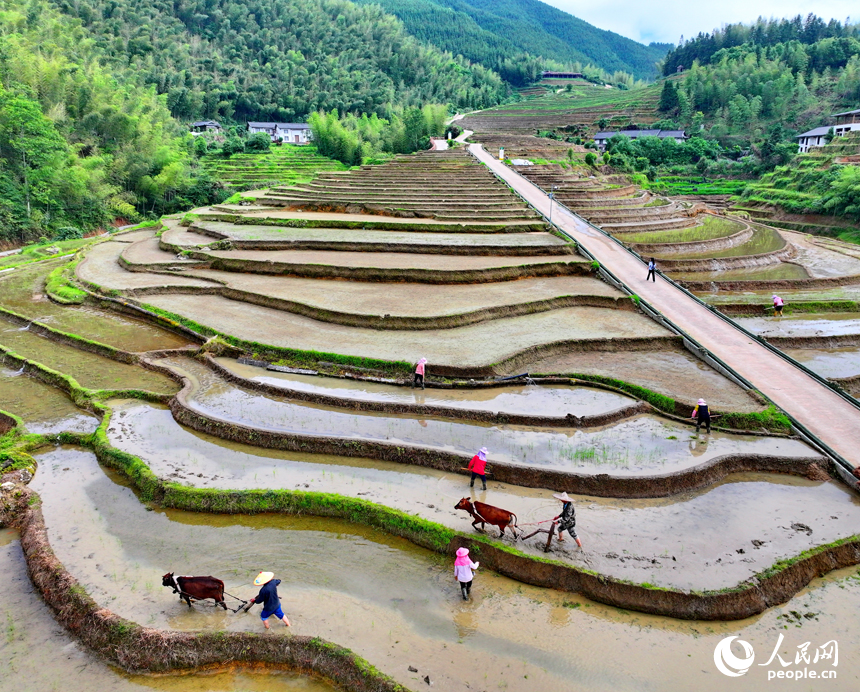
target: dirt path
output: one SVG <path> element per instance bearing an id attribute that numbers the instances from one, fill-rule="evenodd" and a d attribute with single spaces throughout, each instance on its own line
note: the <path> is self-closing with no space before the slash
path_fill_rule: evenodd
<path id="1" fill-rule="evenodd" d="M 732 325 L 718 317 L 666 281 L 645 283 L 646 266 L 618 244 L 561 207 L 555 206 L 553 217 L 558 226 L 583 245 L 605 266 L 666 317 L 733 368 L 839 454 L 857 467 L 860 462 L 860 411 L 835 393 L 746 336 Z M 496 173 L 542 213 L 549 214 L 551 201 L 543 191 L 493 158 L 479 145 L 470 145 L 470 151 Z"/>

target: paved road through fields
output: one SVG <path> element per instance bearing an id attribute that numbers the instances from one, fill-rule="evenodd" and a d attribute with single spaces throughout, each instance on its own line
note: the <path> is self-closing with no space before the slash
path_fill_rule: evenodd
<path id="1" fill-rule="evenodd" d="M 798 368 L 773 353 L 660 277 L 656 283 L 645 281 L 647 270 L 645 264 L 616 243 L 556 203 L 552 210 L 552 221 L 576 240 L 581 242 L 596 259 L 636 293 L 708 350 L 720 358 L 855 467 L 860 466 L 860 410 Z M 546 193 L 487 153 L 480 144 L 471 144 L 470 151 L 542 213 L 549 216 L 551 201 Z M 690 392 L 690 398 L 708 397 L 708 392 Z"/>

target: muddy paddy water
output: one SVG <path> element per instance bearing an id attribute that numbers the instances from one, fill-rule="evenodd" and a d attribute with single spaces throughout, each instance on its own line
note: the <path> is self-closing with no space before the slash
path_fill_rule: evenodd
<path id="1" fill-rule="evenodd" d="M 713 433 L 705 444 L 694 438 L 692 427 L 650 415 L 640 415 L 609 427 L 584 429 L 507 426 L 459 422 L 429 417 L 351 412 L 336 408 L 311 405 L 243 389 L 226 382 L 202 364 L 187 358 L 171 358 L 158 361 L 193 381 L 193 389 L 187 398 L 189 408 L 211 417 L 255 428 L 282 433 L 380 441 L 385 443 L 439 449 L 472 456 L 481 446 L 489 448 L 489 460 L 586 473 L 639 474 L 668 472 L 699 465 L 718 456 L 736 452 L 806 457 L 814 454 L 809 447 L 798 441 L 788 439 Z"/>
<path id="2" fill-rule="evenodd" d="M 57 433 L 62 431 L 91 432 L 95 430 L 99 422 L 97 418 L 89 413 L 78 408 L 74 404 L 62 391 L 44 384 L 22 372 L 0 366 L 0 409 L 14 414 L 22 418 L 28 431 L 32 433 Z"/>
<path id="3" fill-rule="evenodd" d="M 595 388 L 558 385 L 515 385 L 504 387 L 461 389 L 420 389 L 339 378 L 282 373 L 239 363 L 234 359 L 218 358 L 219 364 L 241 377 L 280 387 L 287 391 L 296 390 L 361 401 L 375 401 L 402 404 L 412 404 L 552 417 L 564 417 L 569 413 L 579 417 L 604 413 L 635 404 L 637 400 L 611 392 Z"/>
<path id="4" fill-rule="evenodd" d="M 835 336 L 853 334 L 860 334 L 860 315 L 856 312 L 839 313 L 835 312 L 813 314 L 801 313 L 787 315 L 783 317 L 756 317 L 734 318 L 735 322 L 756 334 L 766 337 L 790 337 Z"/>
<path id="5" fill-rule="evenodd" d="M 812 482 L 773 474 L 732 475 L 723 482 L 698 492 L 657 499 L 631 501 L 577 496 L 578 531 L 587 549 L 583 553 L 571 542 L 557 546 L 553 557 L 624 579 L 683 589 L 721 588 L 737 584 L 781 558 L 852 533 L 860 520 L 860 506 L 840 484 Z M 473 532 L 469 516 L 452 508 L 465 495 L 513 511 L 523 526 L 557 516 L 560 506 L 549 491 L 494 482 L 491 476 L 487 492 L 469 490 L 468 476 L 384 461 L 266 450 L 229 443 L 179 427 L 167 409 L 129 401 L 112 403 L 116 411 L 107 435 L 114 446 L 141 457 L 160 478 L 193 486 L 226 489 L 295 489 L 337 493 L 401 509 L 467 533 Z M 539 536 L 516 546 L 540 556 L 546 536 Z M 790 527 L 803 524 L 813 533 Z M 753 540 L 764 543 L 754 549 Z"/>
<path id="6" fill-rule="evenodd" d="M 242 671 L 207 675 L 183 676 L 155 676 L 128 675 L 93 656 L 64 630 L 52 617 L 50 612 L 32 587 L 16 532 L 0 528 L 0 573 L 2 577 L 3 598 L 0 602 L 0 618 L 4 635 L 0 640 L 0 662 L 2 666 L 0 689 L 4 692 L 88 692 L 94 690 L 109 690 L 113 692 L 143 692 L 150 690 L 169 692 L 332 692 L 334 688 L 322 681 L 290 673 L 256 674 Z"/>
<path id="7" fill-rule="evenodd" d="M 841 347 L 828 349 L 782 349 L 786 354 L 803 364 L 821 376 L 827 378 L 846 378 L 860 375 L 860 347 Z"/>
<path id="8" fill-rule="evenodd" d="M 50 539 L 59 558 L 101 604 L 144 625 L 182 629 L 262 630 L 256 614 L 237 616 L 201 604 L 190 610 L 159 583 L 166 570 L 223 577 L 230 592 L 245 595 L 257 591 L 248 584 L 259 569 L 272 569 L 282 581 L 279 592 L 295 633 L 321 636 L 351 648 L 413 690 L 424 689 L 423 676 L 429 674 L 435 688 L 454 691 L 502 689 L 521 692 L 537 690 L 726 690 L 726 683 L 713 666 L 713 648 L 725 636 L 736 634 L 756 647 L 756 663 L 766 661 L 781 632 L 787 637 L 779 653 L 787 658 L 806 640 L 815 647 L 837 638 L 840 650 L 838 689 L 854 689 L 860 670 L 856 655 L 860 640 L 855 614 L 860 604 L 860 580 L 855 567 L 817 581 L 791 602 L 757 617 L 734 623 L 684 622 L 620 611 L 567 594 L 524 585 L 478 570 L 471 603 L 458 600 L 449 562 L 403 541 L 340 522 L 308 518 L 216 516 L 157 510 L 148 513 L 131 491 L 99 468 L 91 454 L 73 449 L 58 449 L 42 455 L 34 486 L 42 495 Z M 52 688 L 28 686 L 31 674 L 38 681 L 53 672 L 46 659 L 65 667 L 62 637 L 55 634 L 46 641 L 46 653 L 19 661 L 14 690 Z M 0 607 L 27 631 L 51 627 L 44 610 L 28 599 L 18 598 L 36 618 L 23 620 L 4 601 Z M 733 681 L 733 690 L 759 690 L 769 668 L 754 666 L 746 677 Z M 208 687 L 192 678 L 200 687 L 167 687 L 163 689 L 249 689 L 241 681 Z M 59 689 L 82 689 L 71 675 Z M 13 543 L 3 555 L 19 555 Z M 273 627 L 273 636 L 283 636 L 284 630 Z M 125 678 L 111 689 L 125 689 Z M 0 656 L 9 645 L 0 640 Z M 800 614 L 797 628 L 791 610 Z"/>
<path id="9" fill-rule="evenodd" d="M 809 274 L 803 266 L 787 262 L 772 265 L 719 271 L 699 272 L 667 272 L 672 278 L 681 281 L 714 281 L 793 280 L 809 278 Z"/>
<path id="10" fill-rule="evenodd" d="M 187 339 L 144 322 L 109 311 L 87 306 L 62 306 L 49 300 L 45 293 L 45 279 L 48 273 L 61 264 L 56 262 L 48 262 L 16 270 L 0 280 L 0 306 L 61 331 L 72 333 L 127 351 L 138 352 L 160 349 L 178 348 L 189 344 Z"/>
<path id="11" fill-rule="evenodd" d="M 143 389 L 155 392 L 175 392 L 178 388 L 177 384 L 165 375 L 147 370 L 139 366 L 119 362 L 69 346 L 51 341 L 30 331 L 25 327 L 0 319 L 0 343 L 22 357 L 35 361 L 72 377 L 83 387 L 93 389 Z"/>

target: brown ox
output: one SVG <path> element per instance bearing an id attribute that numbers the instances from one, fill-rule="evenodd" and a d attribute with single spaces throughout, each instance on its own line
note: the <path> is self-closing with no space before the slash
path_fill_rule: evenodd
<path id="1" fill-rule="evenodd" d="M 475 520 L 472 526 L 477 529 L 477 523 L 481 524 L 480 530 L 484 530 L 486 524 L 496 525 L 500 530 L 500 536 L 503 536 L 506 528 L 510 527 L 512 533 L 515 539 L 517 536 L 515 529 L 517 522 L 517 518 L 515 514 L 506 510 L 499 508 L 480 502 L 471 502 L 469 498 L 464 497 L 455 505 L 455 509 L 467 511 Z"/>
<path id="2" fill-rule="evenodd" d="M 226 604 L 224 600 L 224 582 L 219 579 L 209 576 L 174 576 L 174 573 L 169 573 L 163 576 L 163 586 L 174 588 L 174 593 L 179 593 L 180 601 L 185 600 L 190 608 L 193 600 L 203 600 L 211 598 L 216 601 L 216 604 L 227 610 Z"/>

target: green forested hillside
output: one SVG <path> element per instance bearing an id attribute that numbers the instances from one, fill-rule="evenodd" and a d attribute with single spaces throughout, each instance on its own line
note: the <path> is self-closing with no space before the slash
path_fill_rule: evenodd
<path id="1" fill-rule="evenodd" d="M 214 193 L 212 181 L 196 173 L 187 145 L 189 139 L 152 88 L 140 86 L 132 74 L 107 65 L 100 50 L 77 22 L 53 10 L 44 0 L 13 1 L 0 0 L 0 241 L 18 241 L 53 236 L 61 229 L 74 226 L 60 235 L 89 230 L 118 217 L 135 218 L 141 213 L 164 213 L 208 201 Z"/>
<path id="2" fill-rule="evenodd" d="M 167 98 L 171 113 L 180 119 L 220 118 L 237 120 L 300 119 L 317 110 L 358 111 L 387 116 L 396 106 L 451 102 L 458 108 L 487 107 L 507 94 L 507 86 L 496 73 L 425 45 L 405 32 L 402 23 L 376 6 L 362 6 L 340 0 L 50 0 L 60 11 L 80 19 L 109 58 L 128 67 Z"/>
<path id="3" fill-rule="evenodd" d="M 703 35 L 678 47 L 667 56 L 665 71 L 672 74 L 676 65 L 686 69 L 677 79 L 677 97 L 666 94 L 663 111 L 675 114 L 683 125 L 691 125 L 698 110 L 703 114 L 714 136 L 736 135 L 747 139 L 777 124 L 789 134 L 829 123 L 828 116 L 837 110 L 856 108 L 860 99 L 860 34 L 857 27 L 832 21 L 828 24 L 811 15 L 805 19 L 759 21 L 753 25 L 729 25 L 711 35 Z"/>
<path id="4" fill-rule="evenodd" d="M 401 19 L 410 33 L 447 51 L 458 54 L 498 71 L 511 82 L 520 85 L 539 72 L 543 64 L 528 56 L 538 56 L 562 63 L 592 64 L 608 72 L 625 71 L 640 79 L 653 78 L 657 72 L 657 64 L 665 55 L 667 46 L 646 46 L 609 31 L 599 29 L 580 19 L 537 0 L 357 0 L 364 4 L 378 4 Z"/>

